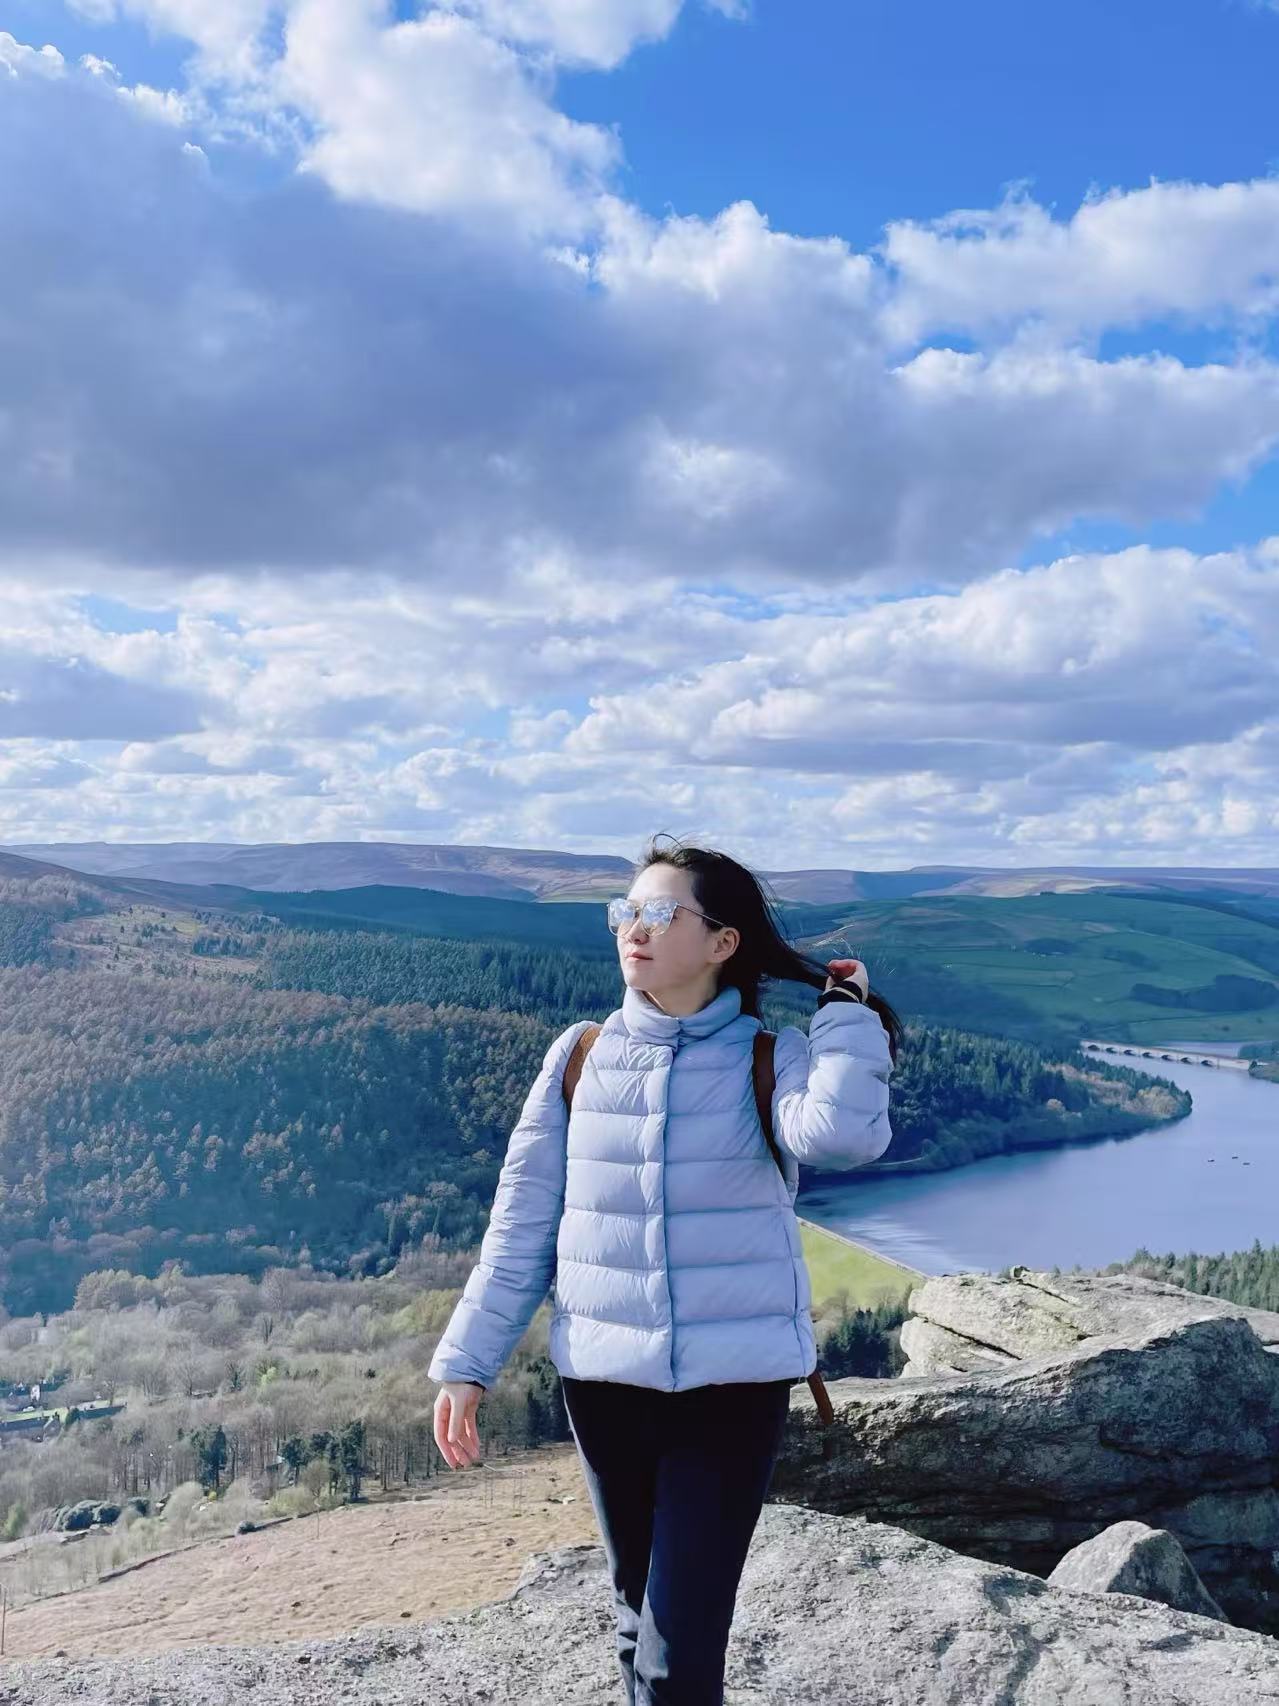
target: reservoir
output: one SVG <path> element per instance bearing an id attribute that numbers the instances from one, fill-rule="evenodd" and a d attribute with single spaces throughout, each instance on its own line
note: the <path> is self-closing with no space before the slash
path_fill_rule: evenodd
<path id="1" fill-rule="evenodd" d="M 1243 1071 L 1136 1058 L 1121 1063 L 1191 1091 L 1194 1107 L 1185 1119 L 1137 1135 L 997 1156 L 944 1172 L 892 1178 L 862 1174 L 830 1175 L 802 1193 L 795 1207 L 805 1217 L 926 1274 L 1000 1270 L 1013 1264 L 1093 1268 L 1128 1259 L 1141 1246 L 1156 1254 L 1230 1252 L 1279 1242 L 1279 1084 L 1249 1077 Z M 1227 1053 L 1220 1043 L 1205 1046 Z"/>

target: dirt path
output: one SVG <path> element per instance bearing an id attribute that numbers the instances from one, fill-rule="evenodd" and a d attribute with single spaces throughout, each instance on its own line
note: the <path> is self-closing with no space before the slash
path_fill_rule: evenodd
<path id="1" fill-rule="evenodd" d="M 155 1653 L 191 1645 L 275 1643 L 302 1636 L 343 1634 L 364 1625 L 426 1619 L 502 1598 L 514 1588 L 527 1554 L 600 1538 L 572 1442 L 445 1473 L 430 1491 L 412 1499 L 341 1508 L 244 1535 L 205 1542 L 107 1581 L 8 1613 L 5 1659 L 65 1653 L 69 1657 Z"/>

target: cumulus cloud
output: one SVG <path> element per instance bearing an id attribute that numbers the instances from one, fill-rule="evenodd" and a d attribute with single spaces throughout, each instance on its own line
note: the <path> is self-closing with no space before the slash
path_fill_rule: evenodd
<path id="1" fill-rule="evenodd" d="M 58 739 L 160 738 L 175 732 L 200 726 L 198 698 L 188 693 L 125 680 L 79 658 L 35 658 L 7 647 L 0 649 L 0 737 L 8 739 L 37 735 Z"/>
<path id="2" fill-rule="evenodd" d="M 287 52 L 275 70 L 273 85 L 284 99 L 306 114 L 315 131 L 301 162 L 342 195 L 422 212 L 464 214 L 476 223 L 487 215 L 499 216 L 505 229 L 580 234 L 618 156 L 616 140 L 608 130 L 571 120 L 554 107 L 545 78 L 516 53 L 459 13 L 436 8 L 415 19 L 387 23 L 387 0 L 354 0 L 337 7 L 328 0 L 294 0 L 287 24 Z"/>
<path id="3" fill-rule="evenodd" d="M 638 43 L 657 41 L 670 34 L 685 0 L 438 0 L 422 0 L 420 16 L 453 15 L 474 19 L 492 37 L 526 48 L 542 50 L 560 61 L 606 69 L 619 64 Z M 227 75 L 250 76 L 262 70 L 262 36 L 270 20 L 286 21 L 297 14 L 297 0 L 68 0 L 74 10 L 99 24 L 131 16 L 157 32 L 190 40 L 203 56 L 205 69 Z M 363 0 L 325 0 L 325 10 L 337 20 L 360 6 Z M 741 0 L 706 0 L 712 9 L 731 17 L 743 15 Z M 389 4 L 376 7 L 376 15 L 387 20 L 395 15 Z"/>
<path id="4" fill-rule="evenodd" d="M 0 72 L 14 80 L 22 73 L 52 77 L 60 76 L 65 71 L 65 60 L 59 50 L 50 44 L 38 48 L 18 42 L 9 32 L 0 30 Z"/>
<path id="5" fill-rule="evenodd" d="M 1272 318 L 1279 305 L 1279 177 L 1217 185 L 1153 181 L 1146 189 L 1093 191 L 1069 219 L 1058 220 L 1019 186 L 996 209 L 958 210 L 932 221 L 895 220 L 888 226 L 881 253 L 895 274 L 896 288 L 885 308 L 884 323 L 894 337 L 909 342 L 946 330 L 986 334 L 1035 318 L 1066 334 L 1179 317 L 1191 324 L 1233 315 L 1256 321 Z"/>
<path id="6" fill-rule="evenodd" d="M 591 711 L 562 743 L 568 754 L 661 752 L 674 763 L 731 764 L 833 774 L 867 769 L 895 773 L 911 753 L 928 755 L 928 768 L 968 774 L 980 749 L 1000 772 L 1014 773 L 1029 752 L 1089 745 L 1124 757 L 1237 736 L 1276 715 L 1268 642 L 1279 614 L 1279 565 L 1273 548 L 1212 556 L 1141 546 L 1110 554 L 1067 557 L 1025 572 L 1000 571 L 952 596 L 922 596 L 873 605 L 847 618 L 790 616 L 754 623 L 749 653 L 709 664 L 692 678 L 660 679 L 632 692 L 593 695 Z"/>
<path id="7" fill-rule="evenodd" d="M 638 42 L 659 40 L 670 31 L 682 7 L 682 0 L 472 0 L 462 8 L 476 16 L 491 33 L 507 40 L 550 50 L 561 60 L 604 68 L 616 66 Z"/>
<path id="8" fill-rule="evenodd" d="M 239 133 L 280 141 L 292 130 L 303 170 L 315 173 L 341 195 L 482 221 L 495 218 L 530 235 L 579 237 L 589 230 L 620 153 L 616 135 L 600 126 L 571 121 L 554 104 L 554 74 L 560 65 L 608 69 L 620 63 L 637 44 L 669 35 L 685 0 L 426 0 L 408 17 L 392 0 L 94 0 L 69 0 L 76 10 L 100 24 L 128 16 L 193 45 L 189 92 L 141 90 L 139 95 L 164 117 L 180 111 L 216 136 Z M 738 16 L 735 0 L 705 0 L 715 11 Z"/>
<path id="9" fill-rule="evenodd" d="M 1152 860 L 1262 863 L 1279 821 L 1279 731 L 1269 661 L 1279 636 L 1279 539 L 1249 551 L 1207 555 L 1144 547 L 1060 558 L 1023 572 L 1000 571 L 959 591 L 873 603 L 831 599 L 825 612 L 766 614 L 671 583 L 656 604 L 638 584 L 606 612 L 564 614 L 544 601 L 545 581 L 455 600 L 338 577 L 319 584 L 278 577 L 239 586 L 236 619 L 217 616 L 229 589 L 222 580 L 170 584 L 169 596 L 192 606 L 173 628 L 110 634 L 81 615 L 74 646 L 104 675 L 186 691 L 205 708 L 200 730 L 96 744 L 91 776 L 0 800 L 0 840 L 88 838 L 109 815 L 120 837 L 260 840 L 399 838 L 629 851 L 651 827 L 701 825 L 754 860 L 794 864 Z M 73 760 L 53 721 L 33 734 L 25 763 Z M 97 700 L 86 683 L 83 716 L 92 718 Z"/>
<path id="10" fill-rule="evenodd" d="M 0 789 L 23 793 L 46 790 L 62 792 L 76 788 L 93 779 L 95 772 L 92 766 L 73 758 L 61 756 L 51 751 L 25 756 L 17 746 L 4 753 L 0 753 Z"/>
<path id="11" fill-rule="evenodd" d="M 1216 556 L 1138 548 L 1010 568 L 1034 540 L 1083 520 L 1186 517 L 1258 468 L 1279 441 L 1279 367 L 1256 354 L 1196 366 L 1155 352 L 1101 360 L 1099 334 L 1162 317 L 1251 331 L 1275 313 L 1275 184 L 1169 185 L 1091 195 L 1063 219 L 1016 191 L 998 208 L 892 225 L 874 250 L 779 231 L 748 201 L 710 218 L 648 217 L 617 195 L 618 135 L 557 110 L 558 66 L 608 67 L 674 28 L 679 0 L 459 0 L 405 16 L 380 0 L 78 0 L 99 19 L 128 15 L 192 42 L 188 87 L 167 91 L 0 36 L 0 150 L 29 164 L 0 178 L 9 261 L 0 279 L 0 609 L 8 650 L 0 662 L 0 840 L 87 838 L 286 840 L 381 836 L 629 851 L 653 826 L 696 827 L 761 864 L 962 860 L 1267 859 L 1277 826 L 1279 724 L 1267 662 L 1279 645 L 1279 541 Z M 197 147 L 229 134 L 265 137 L 300 169 L 233 195 Z M 78 596 L 92 589 L 136 613 L 122 631 Z"/>
<path id="12" fill-rule="evenodd" d="M 1279 368 L 1262 360 L 1190 368 L 1167 356 L 1101 361 L 1080 351 L 1010 344 L 975 353 L 928 348 L 903 359 L 880 332 L 885 282 L 872 260 L 839 241 L 791 238 L 743 203 L 712 220 L 651 220 L 617 203 L 584 272 L 523 244 L 331 196 L 303 178 L 256 197 L 229 197 L 168 127 L 138 123 L 102 78 L 18 78 L 0 116 L 4 145 L 35 164 L 0 180 L 0 212 L 16 258 L 0 282 L 5 320 L 23 328 L 0 373 L 0 490 L 7 547 L 33 553 L 86 552 L 113 563 L 254 575 L 265 565 L 310 571 L 359 563 L 429 584 L 494 586 L 558 552 L 598 583 L 622 573 L 739 580 L 756 588 L 877 576 L 884 585 L 971 579 L 1073 518 L 1190 514 L 1223 482 L 1253 470 L 1279 437 Z M 49 205 L 59 211 L 59 289 L 51 292 L 41 257 Z"/>
<path id="13" fill-rule="evenodd" d="M 154 33 L 176 36 L 192 43 L 198 52 L 196 72 L 238 80 L 254 77 L 262 70 L 261 37 L 269 19 L 281 10 L 274 0 L 67 0 L 72 9 L 95 23 L 110 23 L 125 17 L 145 23 Z"/>

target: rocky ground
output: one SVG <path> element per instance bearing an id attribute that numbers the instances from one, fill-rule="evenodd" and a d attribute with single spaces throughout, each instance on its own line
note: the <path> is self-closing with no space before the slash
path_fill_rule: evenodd
<path id="1" fill-rule="evenodd" d="M 797 1387 L 781 1456 L 743 1575 L 728 1658 L 729 1706 L 1279 1706 L 1279 1317 L 1127 1276 L 1057 1276 L 1020 1269 L 1007 1276 L 941 1276 L 913 1290 L 903 1339 L 912 1363 L 901 1379 L 830 1381 L 835 1423 L 823 1428 L 808 1390 Z M 196 1582 L 186 1596 L 224 1627 L 261 1633 L 261 1640 L 130 1656 L 21 1659 L 0 1670 L 0 1706 L 220 1706 L 239 1700 L 275 1706 L 619 1706 L 611 1601 L 602 1549 L 577 1481 L 540 1485 L 532 1512 L 576 1527 L 538 1543 L 533 1524 L 508 1512 L 482 1519 L 467 1470 L 441 1490 L 432 1541 L 387 1534 L 365 1554 L 330 1537 L 318 1552 L 334 1597 L 307 1639 L 291 1640 L 288 1619 L 312 1604 L 289 1569 L 244 1569 L 252 1534 L 224 1543 L 233 1566 L 222 1599 Z M 160 1573 L 153 1575 L 131 1614 L 155 1634 Z M 108 1583 L 44 1608 L 71 1628 L 77 1603 L 117 1586 Z M 391 1603 L 371 1572 L 389 1567 L 404 1574 L 405 1598 Z M 411 1584 L 428 1567 L 442 1583 L 433 1606 Z M 110 1634 L 104 1624 L 78 1650 L 102 1654 Z"/>
<path id="2" fill-rule="evenodd" d="M 729 1652 L 727 1706 L 1117 1706 L 1256 1706 L 1279 1702 L 1279 1641 L 1127 1594 L 1068 1591 L 1017 1571 L 966 1558 L 889 1525 L 769 1503 L 763 1512 L 745 1569 Z M 611 1610 L 603 1554 L 598 1545 L 579 1545 L 534 1556 L 510 1597 L 458 1616 L 337 1639 L 252 1648 L 215 1647 L 127 1661 L 17 1663 L 0 1673 L 1 1706 L 222 1706 L 241 1700 L 260 1706 L 618 1706 L 623 1694 L 613 1667 Z"/>

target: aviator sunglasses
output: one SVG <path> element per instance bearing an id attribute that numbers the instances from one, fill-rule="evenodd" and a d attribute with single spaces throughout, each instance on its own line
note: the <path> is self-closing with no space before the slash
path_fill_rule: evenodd
<path id="1" fill-rule="evenodd" d="M 669 927 L 677 911 L 682 909 L 724 928 L 722 921 L 713 918 L 668 896 L 660 896 L 638 903 L 626 897 L 617 897 L 607 903 L 608 928 L 615 934 L 632 924 L 638 915 L 648 936 L 660 934 Z"/>

